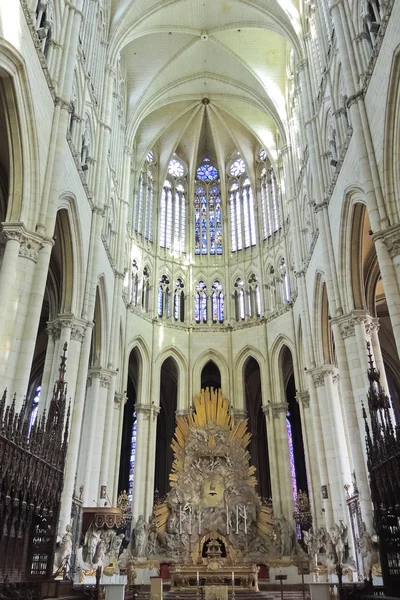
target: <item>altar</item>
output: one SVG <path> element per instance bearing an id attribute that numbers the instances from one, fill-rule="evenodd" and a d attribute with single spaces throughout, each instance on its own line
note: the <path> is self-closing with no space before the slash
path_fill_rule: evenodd
<path id="1" fill-rule="evenodd" d="M 176 566 L 171 569 L 171 587 L 176 589 L 202 587 L 215 586 L 226 586 L 244 589 L 250 589 L 254 591 L 258 591 L 258 575 L 259 567 L 253 565 L 233 566 L 211 563 L 205 566 L 190 565 Z"/>

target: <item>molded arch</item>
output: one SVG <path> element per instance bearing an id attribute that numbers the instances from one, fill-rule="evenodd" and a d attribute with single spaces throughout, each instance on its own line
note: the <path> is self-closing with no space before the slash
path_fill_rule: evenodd
<path id="1" fill-rule="evenodd" d="M 82 232 L 77 205 L 76 197 L 72 193 L 67 193 L 60 198 L 57 216 L 61 215 L 61 211 L 65 212 L 65 218 L 62 217 L 59 224 L 60 228 L 64 225 L 66 229 L 62 228 L 61 234 L 65 234 L 63 255 L 64 263 L 66 268 L 67 276 L 63 282 L 62 299 L 62 312 L 70 312 L 77 315 L 83 300 L 85 269 L 84 268 L 84 250 Z"/>
<path id="2" fill-rule="evenodd" d="M 400 44 L 393 53 L 387 96 L 391 101 L 387 103 L 384 128 L 383 159 L 383 192 L 391 225 L 398 223 L 400 219 L 400 207 L 399 203 L 400 193 L 400 185 L 398 175 L 398 167 L 400 160 L 400 51 Z"/>
<path id="3" fill-rule="evenodd" d="M 270 355 L 271 357 L 270 361 L 271 367 L 271 385 L 275 392 L 275 400 L 279 403 L 286 402 L 285 391 L 285 387 L 283 377 L 283 366 L 282 362 L 284 357 L 284 353 L 287 348 L 290 351 L 294 367 L 295 365 L 295 350 L 293 342 L 287 336 L 280 334 L 272 344 Z"/>
<path id="4" fill-rule="evenodd" d="M 365 208 L 364 193 L 362 189 L 357 187 L 350 187 L 346 192 L 343 204 L 339 232 L 339 245 L 338 270 L 339 288 L 342 292 L 342 296 L 341 301 L 343 310 L 345 314 L 358 306 L 361 300 L 360 293 L 360 272 L 355 271 L 355 254 L 360 255 L 360 249 L 359 245 L 362 241 L 362 237 L 356 227 L 360 225 L 364 215 Z M 357 296 L 354 295 L 354 286 L 356 286 L 356 292 Z M 357 210 L 355 215 L 356 205 L 360 205 Z"/>
<path id="5" fill-rule="evenodd" d="M 149 402 L 150 394 L 150 389 L 151 355 L 148 346 L 141 336 L 136 336 L 128 343 L 125 358 L 125 371 L 126 375 L 124 378 L 124 386 L 129 374 L 129 362 L 132 351 L 135 351 L 138 360 L 139 372 L 137 391 L 138 404 L 146 404 Z"/>
<path id="6" fill-rule="evenodd" d="M 175 346 L 170 345 L 162 350 L 162 352 L 158 355 L 154 364 L 155 370 L 155 380 L 153 389 L 158 390 L 160 389 L 161 377 L 161 368 L 165 361 L 169 358 L 173 359 L 176 365 L 178 374 L 178 379 L 177 410 L 187 410 L 190 405 L 188 390 L 188 366 L 187 361 L 183 353 Z M 160 399 L 158 394 L 157 399 L 157 406 Z"/>
<path id="7" fill-rule="evenodd" d="M 244 410 L 245 408 L 245 370 L 247 362 L 250 358 L 256 361 L 259 366 L 260 370 L 261 383 L 263 404 L 266 404 L 268 397 L 267 389 L 266 372 L 268 368 L 267 362 L 261 352 L 251 345 L 246 345 L 238 354 L 234 360 L 235 388 L 234 386 L 236 398 L 241 394 L 241 401 Z"/>
<path id="8" fill-rule="evenodd" d="M 224 356 L 212 349 L 210 349 L 202 353 L 195 362 L 192 368 L 192 390 L 194 395 L 200 392 L 201 380 L 201 374 L 204 367 L 211 359 L 220 370 L 221 378 L 221 386 L 224 396 L 229 398 L 230 390 L 230 382 L 228 366 Z"/>
<path id="9" fill-rule="evenodd" d="M 38 121 L 36 117 L 29 79 L 25 67 L 26 62 L 19 53 L 5 39 L 0 39 L 0 76 L 1 80 L 0 93 L 4 107 L 7 111 L 6 118 L 8 125 L 9 137 L 8 141 L 10 158 L 8 193 L 8 203 L 6 221 L 14 221 L 23 222 L 28 229 L 34 230 L 38 220 L 40 208 L 37 198 L 41 198 L 40 189 L 40 166 L 43 162 L 43 158 L 39 161 L 39 154 L 37 125 Z M 32 165 L 35 165 L 35 169 L 31 169 Z"/>

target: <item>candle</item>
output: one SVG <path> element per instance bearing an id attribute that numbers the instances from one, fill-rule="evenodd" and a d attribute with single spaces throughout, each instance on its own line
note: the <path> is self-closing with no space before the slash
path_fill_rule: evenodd
<path id="1" fill-rule="evenodd" d="M 234 572 L 233 570 L 231 575 L 232 581 L 232 585 L 234 585 L 234 580 L 235 582 L 234 577 Z"/>
<path id="2" fill-rule="evenodd" d="M 197 585 L 199 585 L 199 571 L 197 571 Z"/>
<path id="3" fill-rule="evenodd" d="M 199 537 L 201 534 L 201 510 L 199 510 L 198 521 L 200 522 L 198 523 Z"/>
<path id="4" fill-rule="evenodd" d="M 246 507 L 244 504 L 244 514 L 243 512 L 244 516 L 244 531 L 246 535 L 247 533 L 247 520 Z"/>
<path id="5" fill-rule="evenodd" d="M 230 533 L 229 520 L 229 508 L 227 503 L 226 505 L 226 509 L 227 523 L 226 527 L 227 531 L 227 535 L 231 534 Z"/>
<path id="6" fill-rule="evenodd" d="M 179 533 L 182 534 L 182 509 L 180 504 L 179 507 Z"/>
<path id="7" fill-rule="evenodd" d="M 239 519 L 238 504 L 236 507 L 236 534 L 240 533 L 239 532 Z"/>
<path id="8" fill-rule="evenodd" d="M 192 533 L 192 512 L 191 505 L 189 505 L 189 530 L 188 532 L 190 536 Z"/>

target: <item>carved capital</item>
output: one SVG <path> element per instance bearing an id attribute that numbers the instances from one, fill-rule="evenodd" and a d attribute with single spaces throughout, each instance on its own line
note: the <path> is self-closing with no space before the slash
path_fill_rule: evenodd
<path id="1" fill-rule="evenodd" d="M 263 407 L 263 410 L 265 413 L 264 409 L 269 409 L 269 413 L 267 412 L 268 417 L 271 415 L 274 419 L 278 419 L 282 414 L 283 416 L 284 414 L 285 418 L 288 411 L 288 404 L 289 403 L 286 402 L 282 403 L 270 403 L 267 407 Z"/>
<path id="2" fill-rule="evenodd" d="M 319 387 L 325 384 L 325 372 L 321 369 L 319 369 L 312 372 L 311 371 L 311 376 L 314 383 L 315 387 Z"/>
<path id="3" fill-rule="evenodd" d="M 114 397 L 114 405 L 119 411 L 124 404 L 125 406 L 126 400 L 127 402 L 127 397 L 125 393 L 121 393 L 115 392 Z"/>
<path id="4" fill-rule="evenodd" d="M 41 240 L 31 236 L 24 235 L 20 245 L 19 256 L 29 259 L 36 263 L 38 259 L 38 255 L 39 251 L 42 247 Z"/>
<path id="5" fill-rule="evenodd" d="M 364 310 L 353 310 L 349 314 L 339 317 L 332 319 L 333 324 L 337 323 L 341 332 L 343 339 L 350 337 L 355 335 L 355 328 L 359 325 L 364 324 L 367 335 L 368 333 L 367 328 L 371 323 L 375 327 L 375 320 Z"/>
<path id="6" fill-rule="evenodd" d="M 305 408 L 309 408 L 310 404 L 310 395 L 308 391 L 298 391 L 296 395 L 296 398 L 299 404 L 300 404 Z"/>
<path id="7" fill-rule="evenodd" d="M 74 319 L 71 329 L 71 339 L 76 340 L 80 342 L 82 342 L 83 339 L 85 335 L 88 323 L 84 321 L 79 319 Z"/>
<path id="8" fill-rule="evenodd" d="M 382 241 L 386 247 L 392 259 L 400 254 L 400 223 L 387 228 L 383 231 L 373 235 L 373 242 Z"/>
<path id="9" fill-rule="evenodd" d="M 141 416 L 143 420 L 148 420 L 152 419 L 154 421 L 158 415 L 160 411 L 160 407 L 153 404 L 138 404 L 135 406 L 136 414 L 139 416 L 137 417 Z"/>
<path id="10" fill-rule="evenodd" d="M 325 378 L 328 376 L 332 376 L 333 383 L 338 383 L 340 377 L 338 369 L 333 365 L 324 365 L 311 371 L 310 372 L 315 386 L 318 387 L 325 385 Z"/>

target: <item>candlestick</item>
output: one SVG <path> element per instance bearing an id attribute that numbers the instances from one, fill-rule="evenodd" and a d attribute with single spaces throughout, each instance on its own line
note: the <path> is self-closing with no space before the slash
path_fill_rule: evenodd
<path id="1" fill-rule="evenodd" d="M 199 510 L 198 520 L 199 536 L 201 536 L 201 510 Z"/>
<path id="2" fill-rule="evenodd" d="M 238 504 L 236 507 L 236 534 L 240 533 L 239 532 L 239 519 Z"/>
<path id="3" fill-rule="evenodd" d="M 247 519 L 246 506 L 245 504 L 243 508 L 244 510 L 243 514 L 244 518 L 244 531 L 246 535 L 247 533 Z"/>
<path id="4" fill-rule="evenodd" d="M 182 534 L 182 509 L 180 504 L 179 507 L 179 533 Z"/>
<path id="5" fill-rule="evenodd" d="M 188 532 L 190 536 L 192 533 L 192 512 L 191 505 L 189 505 L 189 530 Z"/>
<path id="6" fill-rule="evenodd" d="M 226 506 L 226 511 L 227 523 L 226 527 L 227 531 L 227 535 L 231 534 L 230 533 L 229 518 L 229 508 L 227 503 Z"/>

